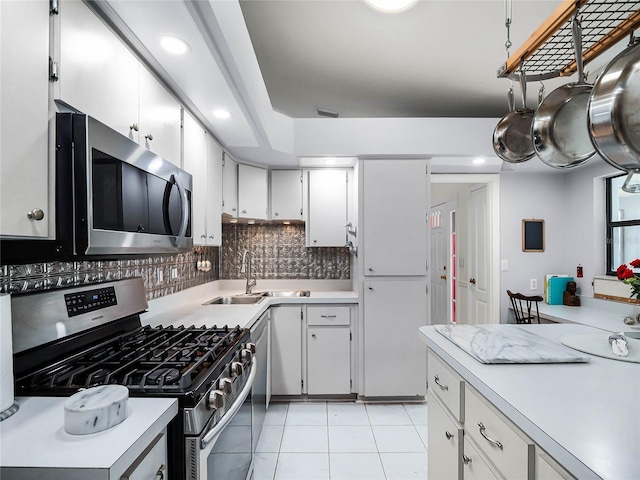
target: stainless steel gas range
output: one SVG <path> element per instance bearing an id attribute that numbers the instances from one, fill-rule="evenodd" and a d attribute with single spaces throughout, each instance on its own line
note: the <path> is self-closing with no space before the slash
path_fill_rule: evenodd
<path id="1" fill-rule="evenodd" d="M 16 396 L 68 396 L 84 388 L 106 384 L 127 385 L 131 396 L 141 397 L 150 396 L 178 398 L 179 414 L 168 426 L 169 478 L 193 480 L 217 479 L 244 480 L 250 477 L 252 467 L 251 408 L 249 395 L 257 370 L 257 360 L 248 329 L 228 326 L 207 328 L 162 326 L 141 326 L 140 313 L 147 309 L 142 279 L 136 278 L 112 282 L 12 296 L 14 363 L 16 378 Z"/>

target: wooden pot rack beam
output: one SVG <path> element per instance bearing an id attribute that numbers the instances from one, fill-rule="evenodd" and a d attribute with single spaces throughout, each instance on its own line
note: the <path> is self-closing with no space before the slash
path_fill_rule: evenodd
<path id="1" fill-rule="evenodd" d="M 497 74 L 498 78 L 517 78 L 522 63 L 528 82 L 569 75 L 577 71 L 571 29 L 572 18 L 577 7 L 581 18 L 583 54 L 583 61 L 585 65 L 611 47 L 630 35 L 640 27 L 640 1 L 620 0 L 565 0 L 552 14 L 498 70 Z"/>

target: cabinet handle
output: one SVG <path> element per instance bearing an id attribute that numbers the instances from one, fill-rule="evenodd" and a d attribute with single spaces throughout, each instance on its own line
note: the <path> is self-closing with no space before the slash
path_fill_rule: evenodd
<path id="1" fill-rule="evenodd" d="M 43 219 L 45 215 L 43 210 L 38 208 L 36 208 L 26 214 L 29 219 L 39 221 Z"/>
<path id="2" fill-rule="evenodd" d="M 243 208 L 242 213 L 246 214 L 248 212 L 246 211 L 248 210 L 244 209 Z"/>
<path id="3" fill-rule="evenodd" d="M 203 235 L 202 233 L 201 238 L 206 239 L 206 235 L 204 233 Z"/>
<path id="4" fill-rule="evenodd" d="M 316 334 L 312 334 L 312 336 L 311 334 L 312 338 L 316 338 Z"/>
<path id="5" fill-rule="evenodd" d="M 434 378 L 434 382 L 443 390 L 448 390 L 448 386 L 440 383 L 440 380 L 438 375 L 435 375 Z"/>
<path id="6" fill-rule="evenodd" d="M 275 216 L 279 216 L 279 213 L 277 212 L 274 213 Z"/>
<path id="7" fill-rule="evenodd" d="M 130 130 L 137 131 L 135 132 L 139 131 L 139 127 L 138 127 L 137 123 L 132 123 L 134 124 L 130 125 Z"/>
<path id="8" fill-rule="evenodd" d="M 372 272 L 375 270 L 371 267 L 367 269 L 369 270 L 368 271 Z"/>
<path id="9" fill-rule="evenodd" d="M 373 287 L 369 287 L 367 288 L 371 291 L 374 291 L 374 288 Z"/>
<path id="10" fill-rule="evenodd" d="M 448 440 L 452 439 L 454 435 L 449 432 L 450 431 L 445 431 L 445 435 Z"/>
<path id="11" fill-rule="evenodd" d="M 338 316 L 334 314 L 335 315 L 321 315 L 321 318 L 335 318 Z"/>
<path id="12" fill-rule="evenodd" d="M 503 449 L 503 445 L 502 443 L 487 436 L 485 432 L 485 426 L 481 423 L 483 422 L 479 422 L 478 425 L 480 434 L 488 441 L 498 447 L 498 448 L 502 450 Z"/>
<path id="13" fill-rule="evenodd" d="M 214 239 L 215 238 L 214 234 L 213 234 L 209 235 L 210 240 L 211 239 Z"/>
<path id="14" fill-rule="evenodd" d="M 232 210 L 234 213 L 237 209 L 236 208 L 232 208 Z"/>
<path id="15" fill-rule="evenodd" d="M 471 457 L 470 457 L 465 454 L 463 454 L 463 460 L 464 464 L 468 464 L 472 462 L 472 461 Z"/>
<path id="16" fill-rule="evenodd" d="M 153 139 L 153 137 L 151 133 L 150 133 L 146 135 L 145 134 L 145 139 L 149 140 L 147 141 L 152 141 Z"/>
<path id="17" fill-rule="evenodd" d="M 159 480 L 164 480 L 164 471 L 166 468 L 164 464 L 162 464 L 156 473 L 156 478 Z"/>

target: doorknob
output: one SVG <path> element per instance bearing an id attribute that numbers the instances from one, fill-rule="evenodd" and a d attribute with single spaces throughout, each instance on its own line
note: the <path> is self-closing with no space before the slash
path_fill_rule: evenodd
<path id="1" fill-rule="evenodd" d="M 476 280 L 475 278 L 471 278 L 469 281 L 470 283 L 474 285 L 476 284 Z"/>
<path id="2" fill-rule="evenodd" d="M 440 279 L 446 280 L 447 276 L 446 278 L 446 275 L 442 275 L 441 274 Z"/>

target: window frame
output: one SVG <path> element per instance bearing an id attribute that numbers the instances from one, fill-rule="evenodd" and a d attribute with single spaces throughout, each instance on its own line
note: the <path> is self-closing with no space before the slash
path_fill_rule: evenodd
<path id="1" fill-rule="evenodd" d="M 617 276 L 616 271 L 612 265 L 613 253 L 613 233 L 615 228 L 634 226 L 640 226 L 640 219 L 631 220 L 615 221 L 612 220 L 612 180 L 628 175 L 625 173 L 609 177 L 606 178 L 605 186 L 606 198 L 606 264 L 606 275 L 613 276 Z"/>

